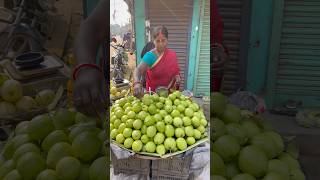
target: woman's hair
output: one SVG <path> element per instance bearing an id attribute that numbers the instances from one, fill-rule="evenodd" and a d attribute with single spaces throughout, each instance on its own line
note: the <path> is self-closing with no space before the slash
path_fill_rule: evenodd
<path id="1" fill-rule="evenodd" d="M 153 29 L 152 38 L 155 39 L 156 39 L 156 38 L 161 32 L 168 40 L 168 31 L 166 27 L 164 26 L 157 26 Z"/>

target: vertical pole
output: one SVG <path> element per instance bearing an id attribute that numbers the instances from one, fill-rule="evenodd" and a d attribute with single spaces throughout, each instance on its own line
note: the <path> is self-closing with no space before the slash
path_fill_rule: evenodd
<path id="1" fill-rule="evenodd" d="M 140 55 L 146 43 L 145 40 L 145 0 L 134 0 L 134 15 L 135 35 L 136 51 L 136 55 L 137 65 L 139 64 L 141 60 Z"/>
<path id="2" fill-rule="evenodd" d="M 196 62 L 197 50 L 198 43 L 199 27 L 200 16 L 199 9 L 199 0 L 194 0 L 193 8 L 192 25 L 190 42 L 190 46 L 188 68 L 188 75 L 186 85 L 187 83 L 187 90 L 193 91 L 191 90 L 193 90 L 195 75 Z"/>
<path id="3" fill-rule="evenodd" d="M 251 23 L 249 43 L 248 57 L 247 68 L 247 83 L 246 90 L 259 94 L 263 93 L 265 86 L 267 75 L 267 69 L 269 49 L 269 45 L 271 33 L 272 20 L 273 14 L 272 15 L 273 4 L 273 0 L 267 0 L 263 1 L 259 0 L 252 0 L 251 17 Z"/>

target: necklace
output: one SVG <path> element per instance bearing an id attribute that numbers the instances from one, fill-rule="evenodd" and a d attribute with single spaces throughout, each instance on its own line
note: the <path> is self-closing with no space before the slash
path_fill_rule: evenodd
<path id="1" fill-rule="evenodd" d="M 156 50 L 157 51 L 155 51 L 158 57 L 162 56 L 164 52 L 164 51 L 160 53 Z"/>

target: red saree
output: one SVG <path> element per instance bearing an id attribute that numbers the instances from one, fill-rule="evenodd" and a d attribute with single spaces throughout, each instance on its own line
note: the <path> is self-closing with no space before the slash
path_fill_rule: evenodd
<path id="1" fill-rule="evenodd" d="M 219 13 L 217 4 L 216 0 L 214 0 L 211 2 L 211 6 L 210 9 L 213 15 L 212 15 L 210 23 L 211 31 L 211 42 L 216 43 L 222 44 L 223 40 L 223 24 L 222 19 Z"/>
<path id="2" fill-rule="evenodd" d="M 175 76 L 180 74 L 180 69 L 178 63 L 177 57 L 175 52 L 167 48 L 166 48 L 162 57 L 155 65 L 147 70 L 146 77 L 146 89 L 148 92 L 150 87 L 151 91 L 155 91 L 157 87 L 161 86 L 165 86 L 167 87 L 170 83 L 175 77 Z M 172 87 L 175 83 L 175 79 L 172 85 Z"/>

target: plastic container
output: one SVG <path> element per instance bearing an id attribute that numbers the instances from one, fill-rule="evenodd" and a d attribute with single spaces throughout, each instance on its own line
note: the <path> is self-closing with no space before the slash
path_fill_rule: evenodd
<path id="1" fill-rule="evenodd" d="M 22 54 L 16 57 L 15 59 L 15 63 L 16 65 L 21 67 L 22 68 L 29 68 L 38 67 L 44 60 L 44 55 L 42 53 L 38 52 L 29 52 Z"/>
<path id="2" fill-rule="evenodd" d="M 156 93 L 163 97 L 167 97 L 169 95 L 169 91 L 167 87 L 163 86 L 160 86 L 156 88 Z"/>

